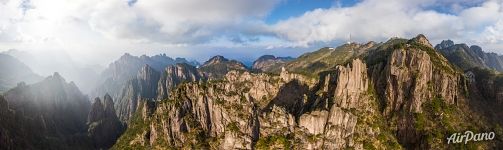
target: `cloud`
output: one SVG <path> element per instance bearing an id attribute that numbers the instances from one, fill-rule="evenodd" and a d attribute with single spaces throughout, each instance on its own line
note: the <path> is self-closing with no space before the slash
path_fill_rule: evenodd
<path id="1" fill-rule="evenodd" d="M 195 0 L 139 0 L 141 1 L 109 0 L 102 1 L 96 0 L 77 0 L 73 1 L 55 0 L 34 0 L 30 1 L 24 0 L 10 0 L 8 5 L 0 4 L 4 11 L 20 13 L 24 16 L 9 16 L 8 14 L 2 15 L 1 21 L 16 19 L 31 23 L 40 22 L 44 20 L 53 25 L 64 24 L 67 19 L 78 19 L 89 25 L 92 30 L 101 34 L 108 38 L 127 39 L 143 42 L 158 42 L 174 44 L 186 43 L 195 44 L 210 41 L 213 37 L 236 33 L 250 29 L 236 28 L 240 26 L 248 27 L 255 24 L 268 14 L 280 0 L 258 0 L 254 1 L 242 0 L 217 0 L 213 1 Z M 20 27 L 18 23 L 14 25 Z"/>
<path id="2" fill-rule="evenodd" d="M 160 42 L 196 44 L 211 41 L 214 37 L 230 35 L 235 36 L 249 29 L 237 27 L 243 26 L 248 27 L 255 22 L 260 22 L 260 19 L 266 16 L 269 11 L 280 1 L 278 0 L 259 0 L 255 1 L 243 0 L 222 0 L 212 1 L 190 0 L 179 1 L 177 0 L 140 0 L 131 5 L 118 1 L 114 1 L 101 5 L 91 16 L 90 23 L 94 29 L 108 36 L 122 38 Z"/>
<path id="3" fill-rule="evenodd" d="M 438 41 L 444 39 L 460 39 L 461 41 L 483 43 L 488 41 L 475 40 L 475 38 L 480 38 L 481 31 L 485 31 L 485 35 L 493 35 L 492 41 L 502 33 L 499 29 L 498 21 L 503 18 L 501 1 L 487 1 L 480 4 L 479 6 L 465 7 L 457 13 L 441 12 L 435 9 L 438 5 L 449 6 L 459 5 L 459 2 L 455 1 L 424 0 L 414 1 L 389 0 L 385 1 L 379 0 L 365 0 L 351 7 L 335 7 L 328 9 L 318 9 L 307 12 L 301 16 L 296 17 L 281 21 L 271 26 L 271 30 L 277 37 L 288 40 L 292 45 L 303 46 L 308 46 L 318 42 L 348 41 L 350 33 L 353 40 L 362 42 L 372 40 L 382 41 L 394 36 L 407 37 L 411 37 L 421 33 L 425 34 L 434 41 Z"/>

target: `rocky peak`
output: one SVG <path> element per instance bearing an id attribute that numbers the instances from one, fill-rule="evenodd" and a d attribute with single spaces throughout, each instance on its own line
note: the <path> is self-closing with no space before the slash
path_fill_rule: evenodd
<path id="1" fill-rule="evenodd" d="M 443 40 L 439 45 L 438 43 L 435 47 L 435 49 L 439 50 L 440 49 L 448 48 L 449 47 L 454 46 L 454 42 L 453 41 L 448 39 L 449 40 Z"/>
<path id="2" fill-rule="evenodd" d="M 453 42 L 449 40 L 445 40 L 440 44 L 438 44 L 435 48 L 443 54 L 445 58 L 447 58 L 451 63 L 464 70 L 468 70 L 476 67 L 483 68 L 493 69 L 497 70 L 501 72 L 503 71 L 503 57 L 493 53 L 488 53 L 483 51 L 482 47 L 475 45 L 470 46 L 464 43 L 457 44 L 453 44 Z"/>
<path id="3" fill-rule="evenodd" d="M 217 55 L 211 58 L 202 65 L 204 66 L 214 64 L 225 62 L 229 61 L 228 59 L 220 55 Z"/>
<path id="4" fill-rule="evenodd" d="M 53 72 L 55 73 L 53 75 L 48 77 L 47 79 L 46 77 L 46 80 L 53 81 L 57 81 L 58 83 L 62 83 L 66 82 L 64 78 L 57 72 Z"/>
<path id="5" fill-rule="evenodd" d="M 368 48 L 375 46 L 377 43 L 373 41 L 371 41 L 367 43 L 362 46 Z"/>
<path id="6" fill-rule="evenodd" d="M 112 97 L 107 93 L 104 97 L 103 102 L 105 114 L 106 117 L 111 118 L 115 118 L 117 117 L 115 112 L 114 103 Z"/>
<path id="7" fill-rule="evenodd" d="M 476 45 L 471 45 L 469 49 L 476 53 L 478 56 L 483 57 L 484 57 L 484 53 L 481 47 Z"/>
<path id="8" fill-rule="evenodd" d="M 104 116 L 104 107 L 99 97 L 96 97 L 91 107 L 91 111 L 89 113 L 88 118 L 88 122 L 95 122 L 103 118 Z"/>
<path id="9" fill-rule="evenodd" d="M 116 140 L 123 132 L 125 128 L 116 115 L 113 105 L 113 101 L 110 95 L 106 94 L 102 102 L 99 97 L 96 97 L 88 117 L 88 133 L 92 140 L 95 148 L 102 149 L 106 149 L 110 147 L 114 144 Z"/>
<path id="10" fill-rule="evenodd" d="M 113 100 L 111 96 L 107 93 L 106 95 L 105 93 L 104 100 L 105 108 L 107 109 L 112 108 L 113 110 Z"/>
<path id="11" fill-rule="evenodd" d="M 113 100 L 110 95 L 106 94 L 104 97 L 103 101 L 98 97 L 96 97 L 92 105 L 91 110 L 89 113 L 88 120 L 89 124 L 90 123 L 105 119 L 117 119 L 117 117 L 115 113 L 114 104 Z"/>
<path id="12" fill-rule="evenodd" d="M 277 58 L 273 55 L 264 55 L 260 57 L 255 61 L 261 61 L 275 59 Z"/>
<path id="13" fill-rule="evenodd" d="M 136 58 L 134 57 L 136 56 L 132 56 L 132 55 L 128 53 L 124 53 L 119 59 L 118 61 L 129 61 Z"/>
<path id="14" fill-rule="evenodd" d="M 415 38 L 411 39 L 411 40 L 416 42 L 422 44 L 431 48 L 433 48 L 433 47 L 430 43 L 428 39 L 427 39 L 425 35 L 421 34 L 417 35 Z"/>
<path id="15" fill-rule="evenodd" d="M 227 72 L 234 70 L 246 71 L 248 70 L 244 64 L 238 61 L 234 60 L 229 60 L 223 57 L 224 56 L 217 55 L 204 63 L 201 67 L 197 69 L 202 72 L 204 75 L 210 79 L 220 79 L 224 77 Z"/>

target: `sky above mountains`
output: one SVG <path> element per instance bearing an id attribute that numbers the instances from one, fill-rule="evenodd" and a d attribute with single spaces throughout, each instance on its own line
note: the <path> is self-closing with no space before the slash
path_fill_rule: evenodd
<path id="1" fill-rule="evenodd" d="M 170 56 L 181 57 L 203 61 L 216 54 L 246 61 L 250 61 L 264 54 L 272 54 L 280 56 L 294 56 L 326 46 L 337 46 L 350 40 L 363 43 L 371 40 L 380 42 L 396 36 L 407 38 L 423 33 L 435 44 L 444 39 L 451 39 L 458 43 L 482 46 L 485 51 L 503 53 L 503 0 L 334 0 L 164 0 L 0 0 L 0 52 L 12 49 L 41 52 L 47 50 L 65 52 L 75 60 L 86 63 L 107 64 L 116 59 L 126 52 L 136 55 L 165 53 Z"/>

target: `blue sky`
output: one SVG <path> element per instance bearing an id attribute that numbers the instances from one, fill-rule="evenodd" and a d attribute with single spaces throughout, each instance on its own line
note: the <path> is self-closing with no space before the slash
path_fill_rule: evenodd
<path id="1" fill-rule="evenodd" d="M 246 61 L 251 61 L 263 54 L 272 54 L 280 56 L 298 56 L 306 52 L 313 51 L 325 46 L 335 47 L 347 41 L 350 33 L 354 42 L 383 41 L 395 36 L 410 38 L 418 34 L 425 34 L 434 45 L 445 39 L 451 39 L 458 43 L 463 43 L 480 45 L 486 51 L 503 54 L 503 0 L 321 0 L 182 0 L 46 0 L 0 0 L 0 51 L 15 49 L 31 52 L 41 52 L 47 50 L 64 52 L 77 61 L 85 63 L 95 63 L 105 65 L 127 52 L 136 55 L 146 54 L 151 55 L 162 53 L 175 57 L 183 57 L 203 61 L 217 54 Z"/>
<path id="2" fill-rule="evenodd" d="M 357 0 L 346 0 L 342 1 L 328 0 L 287 0 L 279 3 L 270 13 L 271 14 L 266 17 L 265 22 L 269 24 L 273 24 L 280 20 L 289 19 L 287 18 L 299 16 L 303 14 L 308 11 L 311 11 L 315 9 L 327 9 L 333 7 L 344 7 L 351 6 L 355 4 L 356 4 Z"/>

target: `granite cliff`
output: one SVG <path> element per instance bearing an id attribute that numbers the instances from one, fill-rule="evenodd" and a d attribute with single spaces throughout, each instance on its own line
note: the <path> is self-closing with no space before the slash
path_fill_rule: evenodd
<path id="1" fill-rule="evenodd" d="M 335 48 L 325 48 L 315 52 L 306 54 L 290 62 L 280 65 L 279 74 L 261 73 L 254 73 L 238 68 L 227 72 L 215 80 L 193 80 L 197 78 L 183 78 L 184 82 L 172 87 L 170 94 L 153 103 L 144 103 L 137 108 L 138 112 L 133 115 L 128 129 L 113 148 L 121 149 L 129 147 L 138 148 L 236 149 L 343 149 L 347 148 L 362 149 L 435 149 L 462 148 L 492 148 L 501 147 L 503 143 L 499 141 L 470 143 L 466 145 L 446 145 L 445 138 L 453 133 L 469 130 L 484 132 L 495 131 L 498 136 L 502 136 L 501 119 L 495 115 L 486 115 L 497 111 L 493 106 L 499 104 L 500 100 L 489 100 L 500 95 L 500 79 L 498 74 L 489 74 L 491 80 L 475 79 L 456 67 L 430 44 L 423 34 L 409 40 L 395 38 L 383 43 L 370 42 L 366 44 L 351 43 Z M 217 57 L 206 63 L 227 61 Z M 492 89 L 484 95 L 484 88 Z M 211 69 L 204 70 L 211 73 Z"/>

